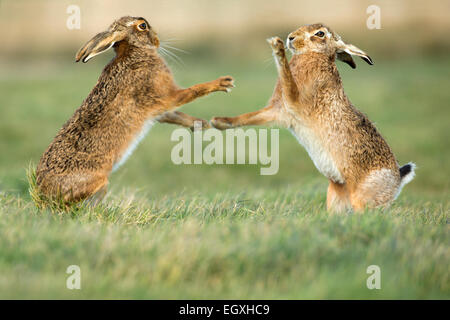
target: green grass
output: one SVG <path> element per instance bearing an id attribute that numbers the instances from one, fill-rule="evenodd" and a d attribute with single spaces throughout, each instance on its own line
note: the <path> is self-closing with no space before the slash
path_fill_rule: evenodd
<path id="1" fill-rule="evenodd" d="M 24 65 L 8 65 L 0 76 L 0 92 L 2 99 L 2 115 L 0 122 L 0 298 L 320 298 L 402 298 L 450 298 L 449 201 L 449 179 L 450 136 L 448 128 L 450 92 L 450 59 L 422 59 L 395 61 L 375 57 L 377 65 L 370 67 L 360 62 L 356 71 L 339 64 L 346 90 L 352 101 L 372 119 L 390 144 L 401 164 L 414 160 L 419 166 L 416 179 L 405 187 L 397 202 L 387 211 L 373 211 L 351 215 L 329 215 L 325 209 L 327 181 L 316 170 L 306 153 L 286 130 L 280 131 L 280 171 L 274 176 L 259 176 L 259 166 L 241 165 L 174 165 L 170 159 L 172 125 L 156 125 L 127 163 L 111 177 L 109 194 L 102 205 L 95 207 L 81 207 L 65 213 L 54 213 L 36 208 L 30 199 L 25 171 L 30 160 L 36 162 L 63 122 L 73 113 L 95 83 L 104 61 L 94 61 L 85 65 L 61 63 Z M 215 94 L 184 107 L 183 111 L 206 118 L 218 115 L 233 115 L 263 107 L 270 96 L 276 76 L 274 65 L 265 66 L 264 62 L 192 61 L 187 57 L 184 68 L 176 68 L 175 75 L 181 85 L 186 86 L 228 74 L 235 76 L 237 88 L 230 94 Z M 82 275 L 82 290 L 66 290 L 66 267 L 79 264 Z M 381 267 L 382 290 L 368 290 L 366 268 L 374 264 Z"/>

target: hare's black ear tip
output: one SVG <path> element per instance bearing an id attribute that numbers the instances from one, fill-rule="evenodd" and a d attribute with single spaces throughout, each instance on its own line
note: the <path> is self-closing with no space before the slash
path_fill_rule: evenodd
<path id="1" fill-rule="evenodd" d="M 87 59 L 87 57 L 82 58 L 80 57 L 81 58 L 76 58 L 75 61 L 75 63 L 80 62 L 80 61 L 84 63 L 87 63 L 89 59 Z"/>
<path id="2" fill-rule="evenodd" d="M 368 56 L 363 58 L 369 65 L 374 65 L 374 63 L 372 59 Z"/>
<path id="3" fill-rule="evenodd" d="M 352 58 L 350 61 L 344 61 L 345 63 L 349 65 L 352 69 L 356 69 L 356 64 L 353 60 Z"/>

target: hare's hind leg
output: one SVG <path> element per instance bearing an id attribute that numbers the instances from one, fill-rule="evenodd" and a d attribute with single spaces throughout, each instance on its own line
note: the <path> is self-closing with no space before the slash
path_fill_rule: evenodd
<path id="1" fill-rule="evenodd" d="M 330 181 L 327 193 L 327 209 L 329 212 L 338 213 L 350 211 L 352 207 L 350 201 L 348 189 L 346 184 L 341 184 Z"/>
<path id="2" fill-rule="evenodd" d="M 277 115 L 272 104 L 260 110 L 244 114 L 234 117 L 216 117 L 212 118 L 211 123 L 215 128 L 222 130 L 242 126 L 257 125 L 261 125 L 275 121 L 277 120 Z"/>
<path id="3" fill-rule="evenodd" d="M 60 200 L 68 204 L 78 202 L 94 195 L 103 188 L 106 188 L 107 182 L 107 176 L 98 174 L 72 174 L 65 175 L 48 175 L 39 178 L 38 186 L 42 194 L 51 199 Z"/>
<path id="4" fill-rule="evenodd" d="M 362 211 L 366 208 L 387 208 L 392 203 L 396 196 L 400 185 L 400 177 L 398 171 L 384 168 L 383 169 L 373 170 L 365 177 L 363 181 L 356 186 L 350 193 L 350 199 L 352 206 L 355 211 Z"/>
<path id="5" fill-rule="evenodd" d="M 107 185 L 105 185 L 102 187 L 96 192 L 91 196 L 85 200 L 88 206 L 90 207 L 94 207 L 101 203 L 101 202 L 106 195 L 107 193 Z"/>
<path id="6" fill-rule="evenodd" d="M 69 202 L 78 202 L 93 196 L 98 192 L 105 188 L 108 182 L 107 178 L 108 177 L 102 174 L 97 174 L 88 173 L 84 174 L 72 174 L 64 177 L 59 181 L 60 191 L 61 189 L 64 201 Z"/>
<path id="7" fill-rule="evenodd" d="M 170 111 L 164 113 L 158 117 L 157 116 L 157 121 L 161 123 L 165 123 L 174 124 L 189 128 L 193 131 L 195 122 L 199 122 L 201 125 L 202 129 L 206 129 L 211 127 L 210 126 L 208 122 L 202 119 L 194 117 L 184 113 L 177 111 Z"/>

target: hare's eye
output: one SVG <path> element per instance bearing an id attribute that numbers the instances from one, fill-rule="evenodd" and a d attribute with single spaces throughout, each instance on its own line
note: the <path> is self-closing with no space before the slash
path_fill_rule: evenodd
<path id="1" fill-rule="evenodd" d="M 322 31 L 318 31 L 318 32 L 314 34 L 319 37 L 322 37 L 326 34 Z"/>
<path id="2" fill-rule="evenodd" d="M 140 23 L 142 24 L 138 25 L 138 29 L 142 31 L 144 31 L 147 27 L 146 23 Z"/>

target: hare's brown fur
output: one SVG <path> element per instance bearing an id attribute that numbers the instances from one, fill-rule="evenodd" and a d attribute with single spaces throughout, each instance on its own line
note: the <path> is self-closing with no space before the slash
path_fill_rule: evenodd
<path id="1" fill-rule="evenodd" d="M 268 41 L 272 47 L 279 73 L 279 77 L 272 97 L 269 101 L 268 106 L 258 111 L 235 117 L 214 117 L 211 122 L 216 128 L 223 129 L 245 125 L 254 125 L 274 122 L 290 129 L 307 150 L 316 166 L 330 181 L 327 200 L 328 209 L 334 211 L 343 211 L 349 209 L 362 210 L 366 207 L 385 207 L 395 199 L 404 183 L 408 182 L 414 175 L 414 164 L 409 164 L 408 177 L 402 178 L 398 164 L 391 149 L 375 127 L 365 115 L 354 107 L 344 92 L 342 82 L 335 64 L 336 57 L 354 67 L 354 62 L 350 55 L 358 55 L 372 65 L 372 60 L 364 52 L 352 45 L 347 45 L 330 29 L 321 24 L 315 24 L 302 27 L 288 36 L 288 43 L 294 54 L 290 62 L 286 59 L 284 43 L 278 38 L 273 38 Z M 319 31 L 323 31 L 323 37 L 314 35 Z"/>
<path id="2" fill-rule="evenodd" d="M 197 98 L 215 91 L 228 91 L 233 85 L 232 77 L 223 77 L 207 83 L 199 84 L 187 89 L 181 89 L 175 83 L 170 71 L 158 53 L 159 40 L 156 34 L 143 18 L 123 17 L 112 24 L 108 31 L 97 35 L 81 49 L 76 58 L 84 62 L 113 45 L 116 55 L 104 69 L 96 85 L 71 118 L 64 125 L 42 156 L 37 168 L 37 184 L 41 192 L 48 196 L 62 197 L 64 201 L 73 202 L 87 198 L 106 188 L 109 173 L 125 154 L 127 150 L 146 124 L 155 121 L 174 123 L 192 128 L 194 120 L 202 120 L 172 110 Z M 146 29 L 140 29 L 145 23 Z"/>

